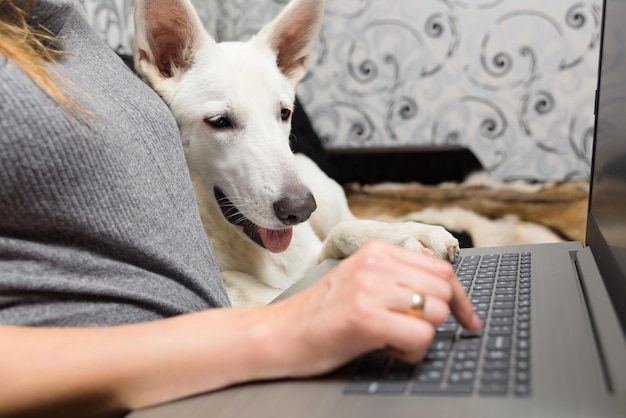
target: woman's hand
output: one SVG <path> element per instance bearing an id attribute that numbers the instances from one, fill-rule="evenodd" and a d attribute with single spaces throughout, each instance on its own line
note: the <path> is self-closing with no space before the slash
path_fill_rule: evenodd
<path id="1" fill-rule="evenodd" d="M 436 327 L 444 321 L 451 310 L 461 325 L 470 330 L 479 330 L 481 325 L 461 285 L 448 262 L 381 242 L 371 242 L 344 261 L 308 289 L 278 304 L 268 307 L 277 311 L 273 319 L 282 331 L 276 343 L 285 345 L 284 357 L 291 360 L 288 374 L 292 376 L 313 375 L 331 370 L 361 354 L 374 349 L 384 349 L 404 361 L 416 362 L 424 356 L 435 334 Z M 409 315 L 414 293 L 426 298 L 421 315 Z"/>

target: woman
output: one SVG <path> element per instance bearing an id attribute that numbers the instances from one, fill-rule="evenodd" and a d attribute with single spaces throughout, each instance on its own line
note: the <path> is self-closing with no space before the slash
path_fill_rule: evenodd
<path id="1" fill-rule="evenodd" d="M 0 414 L 93 416 L 117 413 L 254 379 L 307 376 L 327 372 L 372 349 L 386 349 L 406 361 L 416 361 L 424 355 L 437 327 L 451 310 L 465 328 L 477 330 L 481 325 L 448 263 L 382 243 L 370 243 L 305 291 L 270 307 L 231 309 L 199 218 L 175 123 L 164 102 L 126 68 L 119 58 L 96 38 L 72 0 L 0 1 L 0 324 Z M 412 300 L 421 295 L 426 301 L 419 313 L 411 312 Z"/>

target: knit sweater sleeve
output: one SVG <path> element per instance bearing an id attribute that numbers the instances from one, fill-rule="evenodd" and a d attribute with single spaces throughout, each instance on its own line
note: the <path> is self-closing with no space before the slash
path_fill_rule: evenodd
<path id="1" fill-rule="evenodd" d="M 180 143 L 178 129 L 168 109 L 157 95 L 125 67 L 119 58 L 95 37 L 79 13 L 70 9 L 58 34 L 68 55 L 60 62 L 49 66 L 65 93 L 86 112 L 68 112 L 48 96 L 13 63 L 0 54 L 0 323 L 13 324 L 77 326 L 96 326 L 145 321 L 229 304 L 210 246 L 202 227 Z"/>

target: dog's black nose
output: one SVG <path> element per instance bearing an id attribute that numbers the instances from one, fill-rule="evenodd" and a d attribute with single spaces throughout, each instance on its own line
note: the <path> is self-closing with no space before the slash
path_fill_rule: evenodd
<path id="1" fill-rule="evenodd" d="M 316 202 L 312 194 L 309 192 L 303 197 L 286 196 L 273 203 L 274 211 L 278 219 L 285 225 L 294 225 L 306 221 L 310 216 L 312 212 L 316 210 Z"/>

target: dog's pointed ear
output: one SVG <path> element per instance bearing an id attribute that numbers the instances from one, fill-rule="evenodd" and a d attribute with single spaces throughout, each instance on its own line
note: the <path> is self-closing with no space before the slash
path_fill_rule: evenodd
<path id="1" fill-rule="evenodd" d="M 194 54 L 205 42 L 215 42 L 204 29 L 198 16 L 189 0 L 137 0 L 134 13 L 135 25 L 134 58 L 137 71 L 155 88 L 161 82 L 177 77 L 191 66 Z"/>
<path id="2" fill-rule="evenodd" d="M 278 67 L 294 87 L 306 74 L 308 61 L 311 51 L 320 31 L 323 18 L 324 6 L 324 0 L 291 0 L 282 12 L 273 20 L 264 26 L 258 34 L 257 40 L 267 44 L 276 55 Z"/>

